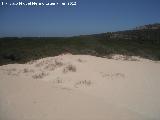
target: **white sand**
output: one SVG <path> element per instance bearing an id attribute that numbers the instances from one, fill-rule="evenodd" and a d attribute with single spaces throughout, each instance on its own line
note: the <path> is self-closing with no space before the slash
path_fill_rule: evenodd
<path id="1" fill-rule="evenodd" d="M 160 63 L 135 57 L 130 61 L 122 60 L 123 56 L 114 56 L 113 59 L 109 59 L 84 55 L 72 55 L 68 54 L 66 55 L 62 55 L 55 57 L 46 58 L 24 64 L 12 64 L 0 66 L 0 120 L 160 120 Z M 139 60 L 137 61 L 131 61 L 133 60 Z"/>

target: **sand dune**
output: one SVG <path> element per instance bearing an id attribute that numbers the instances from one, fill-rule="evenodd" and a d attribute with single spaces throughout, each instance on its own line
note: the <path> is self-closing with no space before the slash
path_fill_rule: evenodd
<path id="1" fill-rule="evenodd" d="M 117 55 L 110 59 L 97 57 L 86 55 L 75 55 L 68 54 L 55 57 L 51 57 L 29 62 L 25 64 L 12 64 L 0 66 L 0 120 L 160 120 L 160 97 L 159 93 L 160 89 L 160 63 L 136 57 L 130 58 L 126 60 L 126 57 Z"/>

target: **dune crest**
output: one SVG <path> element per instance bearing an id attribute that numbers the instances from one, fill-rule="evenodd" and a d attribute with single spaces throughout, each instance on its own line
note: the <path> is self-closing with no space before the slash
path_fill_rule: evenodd
<path id="1" fill-rule="evenodd" d="M 0 74 L 1 78 L 0 83 L 0 119 L 3 120 L 45 120 L 54 120 L 52 119 L 61 120 L 99 120 L 145 120 L 160 119 L 159 110 L 160 112 L 160 97 L 159 93 L 160 89 L 159 87 L 160 83 L 160 63 L 137 57 L 128 58 L 117 55 L 113 56 L 112 59 L 98 57 L 87 55 L 77 55 L 65 54 L 54 57 L 43 58 L 39 60 L 31 61 L 25 64 L 12 64 L 0 66 Z"/>

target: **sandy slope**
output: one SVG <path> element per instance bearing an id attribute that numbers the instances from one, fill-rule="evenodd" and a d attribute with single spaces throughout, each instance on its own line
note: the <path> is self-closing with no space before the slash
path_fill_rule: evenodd
<path id="1" fill-rule="evenodd" d="M 68 54 L 55 57 L 46 58 L 24 64 L 13 64 L 0 66 L 0 120 L 151 120 L 153 119 L 160 120 L 160 97 L 159 93 L 160 89 L 160 63 L 138 58 L 132 58 L 139 61 L 129 61 L 119 60 L 124 56 L 115 56 L 114 59 L 109 59 L 83 55 L 72 55 Z"/>

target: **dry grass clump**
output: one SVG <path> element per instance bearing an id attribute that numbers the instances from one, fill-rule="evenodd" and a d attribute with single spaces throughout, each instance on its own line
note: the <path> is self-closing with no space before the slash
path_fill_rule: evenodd
<path id="1" fill-rule="evenodd" d="M 44 61 L 42 61 L 40 62 L 35 65 L 36 67 L 40 67 L 44 65 Z"/>
<path id="2" fill-rule="evenodd" d="M 63 62 L 60 61 L 56 59 L 54 62 L 55 63 L 51 63 L 47 64 L 48 65 L 43 68 L 51 71 L 52 71 L 56 69 L 58 67 L 59 67 L 63 66 Z"/>
<path id="3" fill-rule="evenodd" d="M 25 67 L 23 70 L 24 73 L 27 73 L 28 71 L 27 67 L 26 69 Z"/>
<path id="4" fill-rule="evenodd" d="M 43 67 L 43 66 L 52 62 L 50 59 L 46 60 L 48 59 L 43 59 L 39 61 L 38 60 L 35 66 L 38 67 Z"/>
<path id="5" fill-rule="evenodd" d="M 121 73 L 110 73 L 112 74 L 105 73 L 101 73 L 102 75 L 102 77 L 107 78 L 112 80 L 117 78 L 120 79 L 118 78 L 123 78 L 124 79 L 125 78 L 125 74 Z"/>
<path id="6" fill-rule="evenodd" d="M 77 86 L 78 85 L 83 85 L 81 86 L 85 85 L 83 86 L 89 86 L 93 83 L 89 80 L 84 80 L 77 82 L 75 85 L 76 88 Z"/>
<path id="7" fill-rule="evenodd" d="M 8 75 L 17 75 L 17 71 L 18 72 L 16 68 L 13 68 L 5 70 L 7 71 Z"/>
<path id="8" fill-rule="evenodd" d="M 51 71 L 55 70 L 56 66 L 55 64 L 48 64 L 44 69 L 50 70 Z"/>
<path id="9" fill-rule="evenodd" d="M 55 81 L 56 84 L 62 84 L 63 82 L 63 80 L 62 79 L 58 77 Z"/>
<path id="10" fill-rule="evenodd" d="M 124 57 L 123 55 L 123 60 L 130 60 L 131 58 L 131 56 L 125 55 Z"/>
<path id="11" fill-rule="evenodd" d="M 8 69 L 8 71 L 16 71 L 16 68 L 10 68 L 12 69 Z"/>
<path id="12" fill-rule="evenodd" d="M 33 71 L 35 70 L 31 69 L 24 68 L 23 71 L 23 73 L 35 72 Z"/>
<path id="13" fill-rule="evenodd" d="M 55 81 L 57 82 L 55 83 L 61 84 L 62 82 L 63 81 L 59 79 Z"/>
<path id="14" fill-rule="evenodd" d="M 41 72 L 41 73 L 33 75 L 32 78 L 37 79 L 41 79 L 48 75 L 47 73 L 43 72 Z"/>
<path id="15" fill-rule="evenodd" d="M 83 60 L 79 58 L 78 61 L 79 62 L 83 62 Z"/>
<path id="16" fill-rule="evenodd" d="M 62 66 L 63 64 L 60 60 L 59 62 L 56 58 L 55 63 L 55 65 L 58 66 Z"/>
<path id="17" fill-rule="evenodd" d="M 86 62 L 86 60 L 83 60 L 79 58 L 79 59 L 76 60 L 81 63 Z"/>
<path id="18" fill-rule="evenodd" d="M 132 61 L 139 61 L 138 58 L 137 58 L 133 56 L 131 56 L 125 55 L 124 57 L 123 55 L 123 60 Z"/>
<path id="19" fill-rule="evenodd" d="M 30 60 L 32 61 L 27 62 L 27 64 L 31 65 L 32 64 L 36 61 L 34 60 Z"/>
<path id="20" fill-rule="evenodd" d="M 104 57 L 108 58 L 106 59 L 113 59 L 113 55 L 111 54 L 108 55 Z"/>
<path id="21" fill-rule="evenodd" d="M 125 74 L 120 73 L 116 73 L 115 76 L 125 78 Z"/>
<path id="22" fill-rule="evenodd" d="M 76 67 L 74 65 L 70 64 L 68 65 L 63 69 L 63 73 L 72 72 L 76 72 Z"/>
<path id="23" fill-rule="evenodd" d="M 140 58 L 136 57 L 134 57 L 132 56 L 130 60 L 131 61 L 140 61 Z"/>

